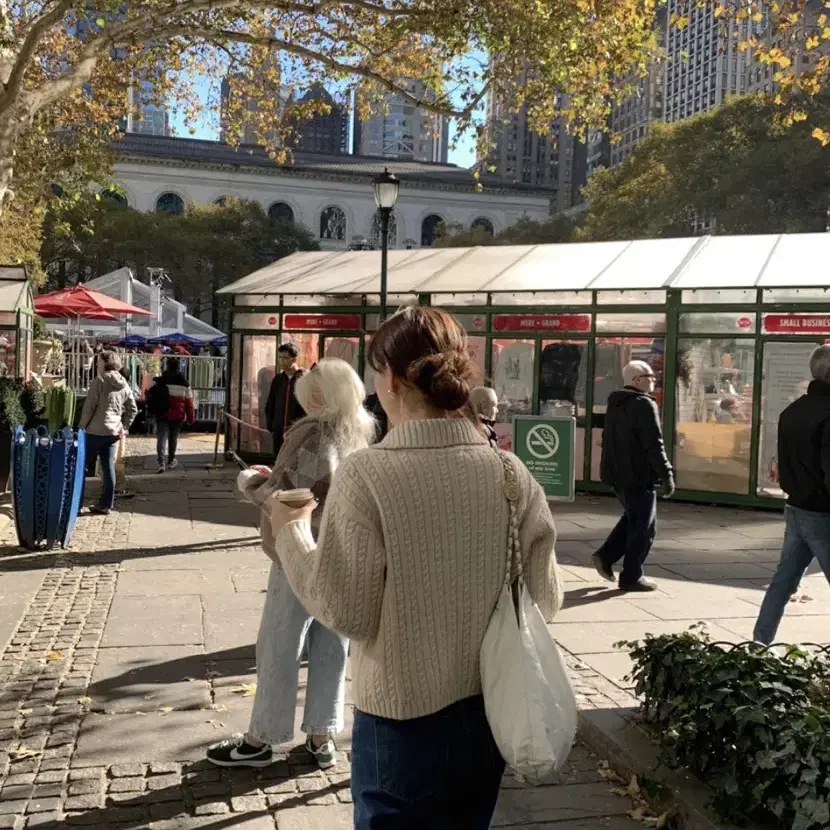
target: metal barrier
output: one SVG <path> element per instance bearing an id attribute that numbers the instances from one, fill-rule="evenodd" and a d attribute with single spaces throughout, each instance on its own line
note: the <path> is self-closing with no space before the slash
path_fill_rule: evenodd
<path id="1" fill-rule="evenodd" d="M 227 358 L 207 355 L 173 355 L 179 362 L 182 372 L 193 390 L 196 422 L 217 422 L 220 408 L 224 406 L 226 397 L 227 367 Z M 124 366 L 138 400 L 143 400 L 154 378 L 162 372 L 164 360 L 169 356 L 141 353 L 123 354 Z M 79 395 L 85 395 L 92 377 L 90 360 L 87 355 L 66 353 L 66 376 L 68 385 Z"/>

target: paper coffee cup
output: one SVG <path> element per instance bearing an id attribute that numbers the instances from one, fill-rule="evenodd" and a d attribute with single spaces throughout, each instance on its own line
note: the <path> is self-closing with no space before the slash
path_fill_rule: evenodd
<path id="1" fill-rule="evenodd" d="M 301 489 L 288 490 L 280 492 L 278 496 L 279 501 L 289 507 L 294 508 L 300 508 L 305 506 L 314 499 L 314 495 L 310 489 L 301 488 Z"/>

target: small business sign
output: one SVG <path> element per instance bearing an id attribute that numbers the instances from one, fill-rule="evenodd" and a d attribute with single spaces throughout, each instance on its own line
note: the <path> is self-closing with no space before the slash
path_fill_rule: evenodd
<path id="1" fill-rule="evenodd" d="M 548 499 L 573 501 L 575 497 L 575 438 L 576 430 L 575 419 L 570 417 L 513 416 L 513 452 L 525 465 L 542 487 Z"/>
<path id="2" fill-rule="evenodd" d="M 589 332 L 591 328 L 591 316 L 587 314 L 562 314 L 528 315 L 497 314 L 492 317 L 494 332 Z"/>
<path id="3" fill-rule="evenodd" d="M 765 333 L 776 334 L 830 334 L 830 315 L 814 314 L 769 314 L 764 316 L 763 323 L 763 329 Z"/>
<path id="4" fill-rule="evenodd" d="M 360 314 L 313 314 L 309 315 L 303 314 L 285 314 L 283 329 L 289 330 L 334 331 L 359 331 L 361 323 Z"/>

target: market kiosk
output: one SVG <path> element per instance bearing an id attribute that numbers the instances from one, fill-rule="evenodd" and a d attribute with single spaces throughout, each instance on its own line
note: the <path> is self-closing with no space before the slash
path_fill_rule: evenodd
<path id="1" fill-rule="evenodd" d="M 28 381 L 31 375 L 33 338 L 33 321 L 34 313 L 32 288 L 24 266 L 0 264 L 0 376 L 16 378 Z"/>
<path id="2" fill-rule="evenodd" d="M 793 234 L 546 245 L 405 250 L 389 252 L 389 309 L 408 303 L 439 305 L 452 311 L 466 328 L 480 383 L 489 382 L 499 394 L 499 440 L 509 449 L 515 415 L 573 415 L 576 419 L 575 464 L 579 490 L 599 490 L 602 427 L 609 393 L 621 385 L 623 365 L 634 358 L 648 361 L 659 378 L 655 394 L 662 413 L 667 449 L 677 469 L 678 499 L 771 507 L 781 504 L 776 453 L 777 422 L 780 411 L 807 388 L 811 350 L 830 339 L 830 282 L 824 269 L 830 260 L 830 234 Z M 374 382 L 363 355 L 379 320 L 380 255 L 375 251 L 296 253 L 221 289 L 233 302 L 229 359 L 228 412 L 249 426 L 234 426 L 228 433 L 229 446 L 245 458 L 273 458 L 269 435 L 263 431 L 265 402 L 275 370 L 277 345 L 290 340 L 300 348 L 301 365 L 308 367 L 325 355 L 350 360 L 372 391 Z"/>

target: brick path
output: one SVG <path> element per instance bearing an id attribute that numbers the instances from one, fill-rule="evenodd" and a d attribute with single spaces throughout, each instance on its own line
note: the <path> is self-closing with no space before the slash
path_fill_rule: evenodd
<path id="1" fill-rule="evenodd" d="M 251 704 L 245 686 L 255 680 L 253 650 L 269 565 L 259 549 L 253 508 L 239 504 L 231 489 L 235 471 L 206 472 L 212 448 L 206 441 L 183 440 L 183 469 L 163 476 L 145 475 L 150 444 L 144 439 L 130 439 L 129 487 L 137 493 L 106 518 L 82 516 L 70 551 L 49 554 L 18 551 L 11 526 L 0 537 L 0 647 L 7 643 L 0 665 L 0 828 L 87 826 L 97 828 L 292 830 L 346 830 L 351 824 L 348 757 L 328 776 L 309 766 L 304 752 L 288 747 L 279 761 L 264 771 L 220 771 L 203 762 L 206 745 L 246 726 Z M 612 642 L 651 631 L 680 630 L 699 617 L 712 620 L 714 633 L 722 639 L 746 637 L 778 550 L 780 517 L 668 504 L 650 569 L 662 590 L 649 597 L 624 597 L 606 589 L 589 567 L 590 552 L 614 522 L 616 511 L 610 499 L 581 498 L 575 506 L 555 506 L 560 536 L 558 551 L 567 576 L 568 601 L 553 629 L 571 663 L 582 706 L 615 708 L 635 703 L 622 679 L 628 658 L 613 651 Z M 615 794 L 598 759 L 579 746 L 557 785 L 528 791 L 506 777 L 495 826 L 581 830 L 643 827 L 626 816 L 632 802 Z M 807 590 L 814 601 L 794 604 L 782 633 L 817 640 L 827 629 L 827 585 L 813 577 Z M 348 733 L 339 743 L 348 752 Z"/>

